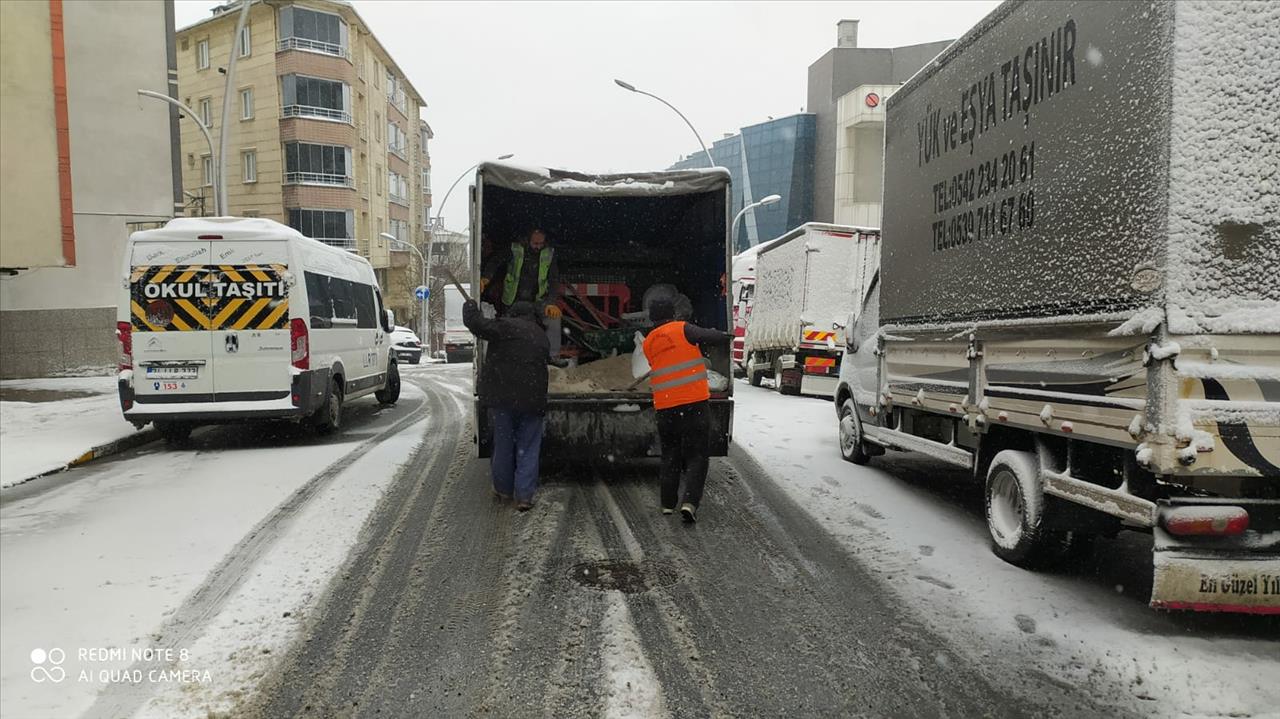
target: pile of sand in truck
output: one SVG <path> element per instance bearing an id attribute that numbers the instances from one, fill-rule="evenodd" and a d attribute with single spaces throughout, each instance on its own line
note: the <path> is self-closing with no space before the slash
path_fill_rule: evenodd
<path id="1" fill-rule="evenodd" d="M 586 394 L 616 392 L 638 392 L 649 393 L 651 389 L 647 378 L 637 383 L 632 373 L 632 353 L 627 353 L 597 360 L 570 368 L 549 367 L 549 392 L 563 394 Z M 722 391 L 728 387 L 728 378 L 714 371 L 708 371 L 708 379 L 712 391 Z"/>

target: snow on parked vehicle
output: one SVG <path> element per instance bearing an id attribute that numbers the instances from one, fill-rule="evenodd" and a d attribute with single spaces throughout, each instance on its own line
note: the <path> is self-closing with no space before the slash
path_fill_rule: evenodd
<path id="1" fill-rule="evenodd" d="M 392 331 L 390 337 L 393 352 L 397 361 L 402 363 L 416 365 L 420 363 L 423 351 L 422 344 L 417 334 L 408 327 L 395 326 Z"/>
<path id="2" fill-rule="evenodd" d="M 195 425 L 255 419 L 287 419 L 312 423 L 323 434 L 340 427 L 343 403 L 371 393 L 387 405 L 399 399 L 400 379 L 388 337 L 392 324 L 370 263 L 362 257 L 308 238 L 293 229 L 264 218 L 176 218 L 162 228 L 132 233 L 126 249 L 116 328 L 121 352 L 118 385 L 123 416 L 139 427 L 151 421 L 166 440 L 182 441 Z"/>
<path id="3" fill-rule="evenodd" d="M 445 306 L 444 325 L 444 348 L 447 362 L 458 362 L 471 361 L 474 353 L 475 338 L 463 323 L 462 314 L 464 299 L 462 292 L 470 293 L 470 284 L 463 284 L 460 289 L 450 284 L 444 287 Z"/>
<path id="4" fill-rule="evenodd" d="M 863 301 L 862 317 L 848 341 L 837 401 L 843 455 L 859 464 L 887 449 L 920 451 L 970 470 L 986 487 L 987 520 L 995 553 L 1016 566 L 1039 567 L 1122 528 L 1154 534 L 1154 608 L 1280 614 L 1280 403 L 1274 390 L 1280 356 L 1280 256 L 1268 230 L 1280 221 L 1275 199 L 1259 191 L 1271 174 L 1256 149 L 1280 122 L 1280 104 L 1265 92 L 1280 83 L 1280 62 L 1256 62 L 1253 50 L 1280 20 L 1277 6 L 1229 3 L 1127 4 L 1061 3 L 1006 3 L 889 98 L 886 132 L 882 274 Z M 1260 102 L 1205 102 L 1220 79 L 1244 64 L 1253 68 L 1240 92 Z M 1207 195 L 1205 177 L 1223 178 Z M 1108 64 L 1125 57 L 1123 74 Z M 958 115 L 940 114 L 958 101 Z"/>

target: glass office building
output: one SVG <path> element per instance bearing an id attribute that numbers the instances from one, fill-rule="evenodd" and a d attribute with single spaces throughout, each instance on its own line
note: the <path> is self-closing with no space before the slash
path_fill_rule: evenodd
<path id="1" fill-rule="evenodd" d="M 781 202 L 768 206 L 756 208 L 740 219 L 734 243 L 735 254 L 763 241 L 770 240 L 812 219 L 816 115 L 806 113 L 789 116 L 742 128 L 739 134 L 727 136 L 715 142 L 709 150 L 717 165 L 727 168 L 731 173 L 733 185 L 733 212 L 735 216 L 743 207 L 771 194 L 781 195 Z M 706 156 L 700 151 L 690 155 L 668 169 L 690 169 L 708 166 Z"/>

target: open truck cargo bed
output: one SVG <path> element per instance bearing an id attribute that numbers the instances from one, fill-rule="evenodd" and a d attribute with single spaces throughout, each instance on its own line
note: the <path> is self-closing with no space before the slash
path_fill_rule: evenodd
<path id="1" fill-rule="evenodd" d="M 578 288 L 625 287 L 627 299 L 618 301 L 633 313 L 640 310 L 645 291 L 658 284 L 670 284 L 690 299 L 692 323 L 728 332 L 730 325 L 730 301 L 725 286 L 729 257 L 728 226 L 730 178 L 724 169 L 597 175 L 500 163 L 485 163 L 478 167 L 473 197 L 473 285 L 480 283 L 481 238 L 486 236 L 499 248 L 518 241 L 535 227 L 545 231 L 554 250 L 562 285 Z M 654 455 L 657 435 L 650 393 L 640 391 L 558 392 L 549 392 L 544 447 L 550 453 L 570 452 L 580 458 L 595 456 L 614 459 Z M 726 455 L 732 424 L 732 385 L 712 395 L 712 454 Z M 480 457 L 491 454 L 484 396 L 476 396 L 476 439 Z M 710 370 L 730 377 L 729 347 L 706 350 Z M 483 341 L 475 358 L 478 371 L 483 371 Z"/>

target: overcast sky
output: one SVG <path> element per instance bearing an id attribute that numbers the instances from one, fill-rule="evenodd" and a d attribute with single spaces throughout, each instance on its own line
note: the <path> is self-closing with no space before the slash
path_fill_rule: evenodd
<path id="1" fill-rule="evenodd" d="M 928 2 L 510 2 L 504 3 L 355 0 L 354 6 L 428 104 L 423 114 L 436 135 L 431 148 L 433 196 L 438 204 L 456 177 L 475 162 L 514 152 L 513 162 L 591 171 L 660 170 L 699 148 L 696 140 L 676 115 L 656 100 L 622 90 L 612 82 L 618 77 L 668 100 L 687 116 L 708 144 L 740 127 L 805 110 L 807 67 L 835 44 L 838 19 L 860 19 L 859 47 L 891 47 L 956 38 L 997 5 L 995 0 Z M 176 1 L 178 28 L 203 19 L 217 3 L 206 0 Z M 443 211 L 448 227 L 466 229 L 465 193 L 460 184 Z"/>

